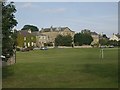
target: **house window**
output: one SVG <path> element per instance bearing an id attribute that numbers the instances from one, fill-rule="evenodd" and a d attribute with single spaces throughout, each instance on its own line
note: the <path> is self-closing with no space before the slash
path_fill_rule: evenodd
<path id="1" fill-rule="evenodd" d="M 26 39 L 26 37 L 24 37 L 24 42 Z"/>
<path id="2" fill-rule="evenodd" d="M 28 42 L 28 47 L 30 47 L 30 42 Z"/>
<path id="3" fill-rule="evenodd" d="M 26 42 L 24 42 L 24 46 L 26 46 Z"/>
<path id="4" fill-rule="evenodd" d="M 32 41 L 31 43 L 32 47 L 34 44 Z"/>

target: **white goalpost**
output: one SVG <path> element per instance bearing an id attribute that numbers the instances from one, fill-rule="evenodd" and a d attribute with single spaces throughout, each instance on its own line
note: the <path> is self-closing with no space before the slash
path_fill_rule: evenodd
<path id="1" fill-rule="evenodd" d="M 100 58 L 103 59 L 104 57 L 104 49 L 102 49 L 104 48 L 100 49 Z"/>

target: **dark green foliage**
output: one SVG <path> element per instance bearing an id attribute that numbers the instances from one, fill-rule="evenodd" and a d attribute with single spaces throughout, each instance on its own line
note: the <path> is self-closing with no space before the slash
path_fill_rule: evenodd
<path id="1" fill-rule="evenodd" d="M 20 51 L 20 48 L 16 48 L 16 51 Z"/>
<path id="2" fill-rule="evenodd" d="M 14 32 L 11 37 L 12 37 L 12 39 L 14 43 L 14 49 L 16 45 L 17 47 L 17 37 L 18 31 L 16 30 L 14 30 Z"/>
<path id="3" fill-rule="evenodd" d="M 120 39 L 118 42 L 118 46 L 120 46 Z"/>
<path id="4" fill-rule="evenodd" d="M 55 45 L 57 46 L 59 46 L 63 45 L 62 35 L 58 35 L 55 39 Z"/>
<path id="5" fill-rule="evenodd" d="M 71 46 L 72 44 L 72 37 L 69 35 L 65 36 L 59 35 L 55 38 L 55 45 L 58 46 Z"/>
<path id="6" fill-rule="evenodd" d="M 74 41 L 75 45 L 79 46 L 80 44 L 80 46 L 83 45 L 90 45 L 93 40 L 93 39 L 90 34 L 84 33 L 78 33 L 74 35 Z"/>
<path id="7" fill-rule="evenodd" d="M 99 41 L 100 45 L 109 45 L 109 41 L 108 43 L 109 40 L 107 36 L 105 35 L 107 34 L 103 34 L 100 39 Z"/>
<path id="8" fill-rule="evenodd" d="M 14 52 L 13 53 L 13 49 L 15 48 L 15 39 L 14 32 L 12 32 L 12 28 L 17 25 L 17 20 L 16 22 L 14 14 L 16 11 L 15 7 L 13 3 L 13 2 L 8 3 L 10 4 L 6 4 L 4 1 L 2 4 L 2 37 L 3 35 L 2 42 L 2 54 L 8 58 L 5 59 L 3 59 L 7 61 L 7 59 L 12 56 Z"/>
<path id="9" fill-rule="evenodd" d="M 104 38 L 103 38 L 99 40 L 99 43 L 102 45 L 107 45 L 108 43 L 108 39 Z"/>
<path id="10" fill-rule="evenodd" d="M 103 34 L 102 37 L 107 39 L 108 37 L 107 38 L 106 34 Z"/>
<path id="11" fill-rule="evenodd" d="M 93 40 L 93 39 L 90 34 L 83 34 L 82 40 L 83 38 L 83 44 L 88 45 L 90 45 Z"/>
<path id="12" fill-rule="evenodd" d="M 32 32 L 36 31 L 40 31 L 39 30 L 36 26 L 30 25 L 26 25 L 20 30 L 29 30 L 29 28 Z"/>
<path id="13" fill-rule="evenodd" d="M 119 43 L 120 41 L 113 40 L 109 40 L 108 43 L 108 45 L 119 46 Z"/>
<path id="14" fill-rule="evenodd" d="M 53 46 L 53 43 L 50 42 L 45 45 L 47 46 Z"/>
<path id="15" fill-rule="evenodd" d="M 75 45 L 79 46 L 80 44 L 80 47 L 83 43 L 82 42 L 82 37 L 83 37 L 81 33 L 78 33 L 74 35 L 74 41 Z"/>

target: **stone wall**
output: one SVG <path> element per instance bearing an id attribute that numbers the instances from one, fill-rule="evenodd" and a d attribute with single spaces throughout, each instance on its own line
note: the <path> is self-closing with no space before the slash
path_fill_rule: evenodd
<path id="1" fill-rule="evenodd" d="M 16 58 L 15 54 L 10 58 L 9 58 L 7 62 L 3 61 L 2 62 L 2 66 L 6 66 L 15 64 L 16 62 L 15 63 Z"/>

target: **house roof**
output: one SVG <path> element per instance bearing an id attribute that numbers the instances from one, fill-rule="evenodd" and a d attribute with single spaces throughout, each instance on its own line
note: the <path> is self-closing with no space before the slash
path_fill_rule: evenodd
<path id="1" fill-rule="evenodd" d="M 91 32 L 91 35 L 99 35 L 95 32 Z"/>
<path id="2" fill-rule="evenodd" d="M 35 31 L 35 32 L 30 33 L 35 36 L 47 36 L 45 34 L 41 34 L 39 31 Z"/>
<path id="3" fill-rule="evenodd" d="M 70 29 L 70 28 L 66 27 L 62 27 L 62 29 L 61 27 L 59 31 L 63 31 L 67 28 L 72 32 L 75 32 Z"/>
<path id="4" fill-rule="evenodd" d="M 24 36 L 27 36 L 31 34 L 26 30 L 22 30 L 18 32 Z"/>
<path id="5" fill-rule="evenodd" d="M 89 29 L 85 29 L 81 31 L 81 33 L 85 33 L 93 35 L 99 35 L 95 32 L 91 32 Z"/>
<path id="6" fill-rule="evenodd" d="M 51 30 L 53 31 L 60 32 L 58 31 L 63 31 L 67 28 L 72 32 L 75 32 L 71 30 L 67 27 L 49 27 L 51 28 L 43 28 L 42 27 L 41 32 L 50 32 Z"/>
<path id="7" fill-rule="evenodd" d="M 39 32 L 37 31 L 30 33 L 35 36 L 39 36 Z"/>
<path id="8" fill-rule="evenodd" d="M 38 36 L 47 36 L 44 34 L 42 34 L 38 31 L 33 32 L 29 33 L 28 30 L 22 30 L 18 32 L 25 37 L 29 35 Z"/>
<path id="9" fill-rule="evenodd" d="M 57 28 L 45 28 L 43 29 L 42 30 L 42 31 L 47 32 L 52 31 L 50 30 L 54 31 L 58 31 Z"/>
<path id="10" fill-rule="evenodd" d="M 119 38 L 120 38 L 120 34 L 118 33 L 119 34 L 114 34 Z"/>

